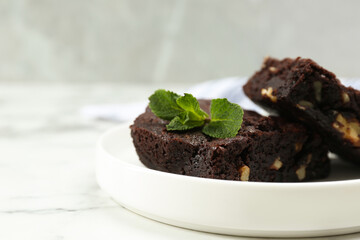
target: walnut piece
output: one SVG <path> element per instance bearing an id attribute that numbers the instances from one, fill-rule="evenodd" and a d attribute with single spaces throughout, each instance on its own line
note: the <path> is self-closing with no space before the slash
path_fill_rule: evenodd
<path id="1" fill-rule="evenodd" d="M 348 94 L 344 92 L 342 94 L 342 99 L 344 104 L 349 102 L 350 100 L 350 98 Z"/>
<path id="2" fill-rule="evenodd" d="M 246 165 L 242 166 L 239 170 L 240 174 L 240 180 L 243 181 L 248 181 L 249 179 L 250 172 L 250 168 L 247 166 Z"/>
<path id="3" fill-rule="evenodd" d="M 277 157 L 274 161 L 272 165 L 271 164 L 270 169 L 275 170 L 279 170 L 282 166 L 283 164 L 281 160 L 280 162 L 280 157 Z"/>
<path id="4" fill-rule="evenodd" d="M 276 67 L 270 66 L 269 69 L 270 72 L 275 73 L 276 73 L 278 69 Z"/>
<path id="5" fill-rule="evenodd" d="M 312 158 L 312 154 L 308 154 L 306 163 L 307 165 L 311 163 Z"/>
<path id="6" fill-rule="evenodd" d="M 335 122 L 331 125 L 338 131 L 342 133 L 343 133 L 343 137 L 353 143 L 356 147 L 360 147 L 360 123 L 355 119 L 348 120 L 344 118 L 341 114 L 338 114 L 336 118 L 336 122 Z"/>
<path id="7" fill-rule="evenodd" d="M 311 163 L 312 159 L 312 154 L 310 153 L 309 155 L 308 153 L 305 164 L 301 165 L 296 171 L 296 174 L 299 180 L 300 181 L 304 180 L 306 176 L 306 170 L 307 166 Z"/>
<path id="8" fill-rule="evenodd" d="M 277 97 L 273 95 L 273 89 L 274 88 L 270 87 L 266 89 L 265 88 L 261 89 L 261 95 L 267 97 L 273 102 L 275 102 L 273 103 L 277 102 Z"/>
<path id="9" fill-rule="evenodd" d="M 298 104 L 296 104 L 296 107 L 302 110 L 306 110 L 306 108 Z"/>
<path id="10" fill-rule="evenodd" d="M 316 101 L 321 102 L 322 87 L 322 83 L 320 81 L 316 81 L 313 83 L 315 96 Z"/>
<path id="11" fill-rule="evenodd" d="M 295 150 L 296 152 L 300 152 L 302 150 L 303 144 L 304 143 L 299 142 L 295 144 Z"/>
<path id="12" fill-rule="evenodd" d="M 302 165 L 296 170 L 296 174 L 299 180 L 300 181 L 304 180 L 306 176 L 306 169 L 307 165 Z"/>
<path id="13" fill-rule="evenodd" d="M 302 110 L 306 110 L 306 108 L 312 108 L 313 106 L 313 104 L 311 102 L 303 100 L 301 100 L 297 105 L 296 103 L 296 107 Z"/>

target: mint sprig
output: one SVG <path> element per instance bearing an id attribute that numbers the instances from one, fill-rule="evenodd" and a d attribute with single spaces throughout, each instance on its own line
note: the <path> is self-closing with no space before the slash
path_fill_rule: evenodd
<path id="1" fill-rule="evenodd" d="M 238 105 L 230 102 L 225 98 L 221 99 L 213 99 L 211 102 L 211 110 L 210 108 L 211 116 L 211 120 L 202 130 L 203 133 L 212 137 L 218 138 L 219 135 L 222 138 L 235 137 L 241 127 L 242 122 L 244 113 L 242 108 Z"/>
<path id="2" fill-rule="evenodd" d="M 166 91 L 161 89 L 156 91 L 155 92 L 155 93 L 149 97 L 150 101 L 149 106 L 153 113 L 160 118 L 166 120 L 171 120 L 177 116 L 184 111 L 177 103 L 176 101 L 180 96 L 177 94 L 170 91 Z"/>
<path id="3" fill-rule="evenodd" d="M 202 132 L 207 135 L 216 138 L 224 138 L 235 137 L 241 127 L 244 112 L 239 105 L 229 102 L 226 98 L 220 99 L 213 99 L 211 102 L 211 106 L 210 110 L 211 116 L 210 120 L 207 113 L 201 109 L 198 100 L 190 94 L 185 93 L 184 97 L 172 92 L 161 89 L 154 92 L 155 93 L 149 97 L 150 102 L 149 107 L 156 116 L 162 119 L 170 121 L 168 125 L 166 126 L 168 131 L 182 131 L 192 129 L 198 127 L 203 127 Z"/>
<path id="4" fill-rule="evenodd" d="M 196 127 L 200 127 L 204 125 L 206 118 L 208 118 L 208 114 L 202 110 L 200 108 L 198 101 L 190 94 L 186 94 L 185 92 L 184 96 L 177 98 L 176 101 L 177 105 L 184 111 L 179 114 L 179 115 L 172 119 L 170 123 L 167 126 L 167 130 L 186 130 L 191 129 Z"/>

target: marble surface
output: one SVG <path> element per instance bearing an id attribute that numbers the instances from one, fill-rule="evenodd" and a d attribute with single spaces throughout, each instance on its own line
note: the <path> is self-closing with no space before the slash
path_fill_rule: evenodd
<path id="1" fill-rule="evenodd" d="M 100 133 L 118 124 L 114 122 L 89 120 L 80 115 L 81 107 L 90 104 L 122 103 L 143 100 L 158 86 L 136 85 L 102 84 L 83 85 L 79 84 L 20 84 L 0 83 L 0 227 L 0 239 L 34 239 L 38 240 L 47 239 L 59 240 L 84 239 L 211 239 L 247 239 L 243 238 L 211 234 L 182 229 L 150 220 L 133 213 L 118 205 L 99 189 L 94 174 L 95 145 Z M 348 235 L 321 239 L 360 239 L 360 234 Z M 172 85 L 165 87 L 181 91 L 186 86 Z"/>

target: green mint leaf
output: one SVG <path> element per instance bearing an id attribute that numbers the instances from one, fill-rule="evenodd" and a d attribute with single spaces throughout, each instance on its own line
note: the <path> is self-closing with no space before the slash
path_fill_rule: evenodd
<path id="1" fill-rule="evenodd" d="M 170 121 L 166 127 L 168 131 L 183 131 L 198 127 L 203 127 L 202 132 L 207 135 L 216 138 L 222 138 L 235 137 L 241 127 L 243 116 L 243 110 L 239 105 L 231 103 L 226 99 L 215 99 L 211 101 L 211 121 L 206 125 L 208 114 L 201 109 L 198 100 L 190 94 L 184 94 L 184 97 L 172 92 L 161 89 L 156 91 L 149 98 L 150 101 L 149 106 L 153 113 L 158 117 Z"/>
<path id="2" fill-rule="evenodd" d="M 211 102 L 211 120 L 207 125 L 203 127 L 202 132 L 205 134 L 215 138 L 224 138 L 235 137 L 241 127 L 242 122 L 244 113 L 242 108 L 238 105 L 230 102 L 225 98 L 223 99 L 213 99 Z"/>
<path id="3" fill-rule="evenodd" d="M 192 120 L 197 120 L 201 121 L 205 120 L 208 116 L 208 114 L 202 110 L 200 108 L 199 103 L 195 97 L 194 97 L 190 94 L 185 93 L 184 96 L 180 97 L 176 100 L 176 102 L 181 108 L 187 112 L 189 112 L 189 116 L 188 117 Z"/>
<path id="4" fill-rule="evenodd" d="M 198 102 L 197 99 L 190 94 L 185 93 L 184 96 L 177 98 L 176 102 L 180 108 L 181 107 L 184 111 L 184 112 L 179 114 L 178 116 L 171 120 L 171 121 L 167 126 L 167 130 L 171 131 L 178 130 L 188 130 L 196 127 L 200 127 L 204 125 L 205 121 L 205 120 L 208 116 L 208 114 L 202 110 L 201 110 Z"/>
<path id="5" fill-rule="evenodd" d="M 179 107 L 176 101 L 180 96 L 177 94 L 170 91 L 162 90 L 164 89 L 159 89 L 152 95 L 149 98 L 150 101 L 149 106 L 153 113 L 158 117 L 162 119 L 169 120 L 171 120 L 177 116 L 184 111 L 181 107 Z"/>
<path id="6" fill-rule="evenodd" d="M 202 120 L 192 120 L 190 116 L 192 114 L 189 112 L 184 112 L 182 113 L 171 120 L 170 122 L 166 127 L 168 131 L 179 131 L 188 130 L 196 127 L 200 127 L 204 125 L 204 119 Z"/>

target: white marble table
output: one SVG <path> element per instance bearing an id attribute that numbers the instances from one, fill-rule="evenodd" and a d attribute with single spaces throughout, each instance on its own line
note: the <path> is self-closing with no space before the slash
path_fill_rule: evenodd
<path id="1" fill-rule="evenodd" d="M 0 239 L 34 239 L 38 240 L 47 239 L 61 240 L 82 239 L 198 239 L 247 239 L 243 238 L 202 233 L 170 226 L 150 220 L 135 214 L 119 206 L 100 190 L 96 182 L 94 174 L 95 144 L 100 134 L 117 123 L 85 119 L 80 113 L 80 109 L 87 104 L 117 103 L 143 100 L 158 86 L 127 86 L 112 84 L 73 85 L 27 84 L 20 84 L 0 83 Z M 351 235 L 321 239 L 360 239 L 360 234 Z M 185 86 L 165 86 L 176 90 L 185 88 Z"/>

